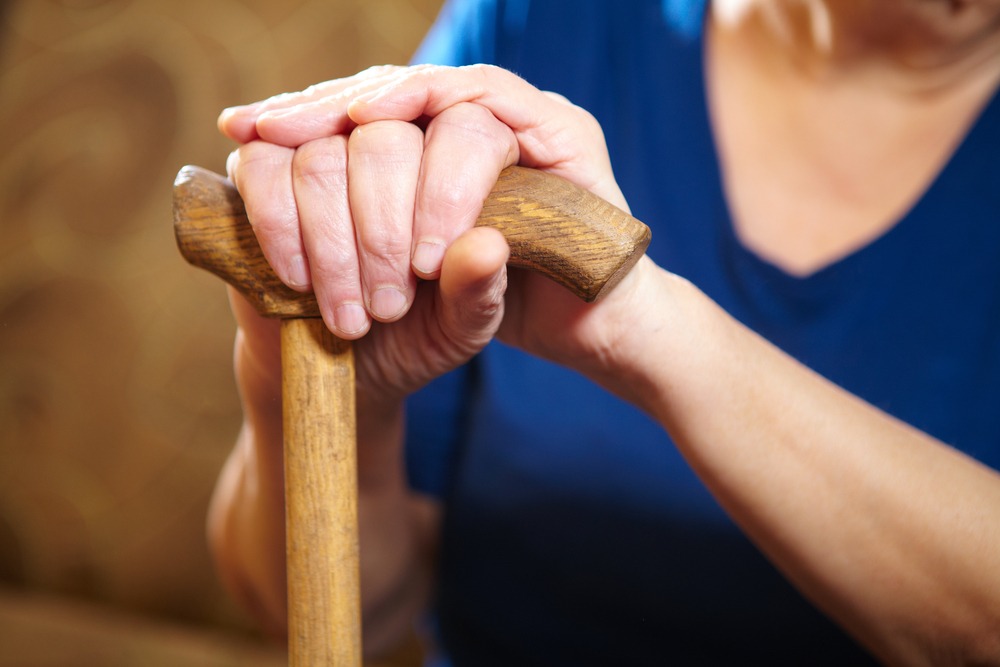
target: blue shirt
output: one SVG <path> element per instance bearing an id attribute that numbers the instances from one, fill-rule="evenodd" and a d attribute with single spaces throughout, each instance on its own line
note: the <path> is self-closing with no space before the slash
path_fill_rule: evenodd
<path id="1" fill-rule="evenodd" d="M 466 367 L 435 382 L 409 401 L 408 462 L 412 483 L 446 503 L 436 614 L 443 640 L 456 665 L 863 664 L 870 661 L 850 639 L 799 595 L 739 531 L 683 460 L 663 430 L 643 414 L 573 373 L 495 342 Z M 416 60 L 453 64 L 488 62 L 513 70 L 540 88 L 557 91 L 595 114 L 605 131 L 618 181 L 635 215 L 654 229 L 649 255 L 660 265 L 692 281 L 727 311 L 796 358 L 863 399 L 994 467 L 1000 466 L 1000 174 L 1000 103 L 994 98 L 930 189 L 896 225 L 869 245 L 806 277 L 794 277 L 756 256 L 736 238 L 724 198 L 704 93 L 700 37 L 684 37 L 665 23 L 659 0 L 509 0 L 482 0 L 447 4 Z"/>

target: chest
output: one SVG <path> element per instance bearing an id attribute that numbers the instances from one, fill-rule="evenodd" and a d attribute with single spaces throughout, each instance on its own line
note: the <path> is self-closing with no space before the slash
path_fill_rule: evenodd
<path id="1" fill-rule="evenodd" d="M 810 79 L 766 64 L 739 37 L 718 29 L 707 32 L 705 71 L 707 101 L 726 199 L 735 232 L 748 249 L 793 275 L 808 275 L 862 248 L 887 232 L 921 200 L 960 146 L 997 84 L 994 71 L 946 91 L 921 95 L 895 90 L 880 90 L 872 80 L 843 76 L 827 81 Z"/>

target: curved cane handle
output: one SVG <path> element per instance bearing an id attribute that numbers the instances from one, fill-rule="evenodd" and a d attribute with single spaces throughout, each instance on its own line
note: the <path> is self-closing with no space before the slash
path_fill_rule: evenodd
<path id="1" fill-rule="evenodd" d="M 496 228 L 504 235 L 511 247 L 510 265 L 539 270 L 586 301 L 594 301 L 613 287 L 642 256 L 650 240 L 650 228 L 611 204 L 561 178 L 533 169 L 510 167 L 504 170 L 484 204 L 477 225 Z M 174 184 L 174 227 L 179 249 L 190 263 L 214 273 L 243 293 L 263 315 L 285 318 L 321 316 L 313 294 L 295 292 L 280 281 L 266 261 L 247 218 L 243 202 L 234 186 L 224 177 L 193 165 L 180 170 Z"/>

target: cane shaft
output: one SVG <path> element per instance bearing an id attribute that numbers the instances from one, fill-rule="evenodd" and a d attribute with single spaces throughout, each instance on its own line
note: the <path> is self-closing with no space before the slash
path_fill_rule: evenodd
<path id="1" fill-rule="evenodd" d="M 319 318 L 282 319 L 281 332 L 285 476 L 289 644 L 289 664 L 293 667 L 359 667 L 361 663 L 361 640 L 356 457 L 355 380 L 352 344 L 334 337 Z"/>

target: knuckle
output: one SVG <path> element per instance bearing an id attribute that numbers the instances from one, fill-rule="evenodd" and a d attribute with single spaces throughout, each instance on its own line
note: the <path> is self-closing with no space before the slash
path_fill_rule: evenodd
<path id="1" fill-rule="evenodd" d="M 310 269 L 316 283 L 339 288 L 340 293 L 345 292 L 344 285 L 353 285 L 358 275 L 357 260 L 351 249 L 342 244 L 332 244 L 317 248 L 313 248 L 309 255 Z"/>
<path id="2" fill-rule="evenodd" d="M 506 77 L 513 76 L 517 76 L 497 66 L 488 64 L 472 64 L 460 68 L 467 77 L 468 93 L 472 99 L 476 99 L 486 94 L 488 90 L 503 82 Z"/>
<path id="3" fill-rule="evenodd" d="M 403 76 L 400 78 L 400 82 L 407 81 L 419 81 L 423 80 L 430 81 L 455 68 L 451 67 L 432 64 L 424 64 L 408 68 L 403 72 Z"/>
<path id="4" fill-rule="evenodd" d="M 316 182 L 324 184 L 344 180 L 347 167 L 347 160 L 346 151 L 343 145 L 343 141 L 338 138 L 316 140 L 305 143 L 296 150 L 293 160 L 293 172 L 296 179 Z"/>
<path id="5" fill-rule="evenodd" d="M 484 128 L 502 125 L 488 109 L 479 104 L 468 102 L 461 102 L 451 107 L 439 116 L 448 124 L 457 127 L 475 129 L 480 131 Z"/>
<path id="6" fill-rule="evenodd" d="M 245 168 L 249 165 L 254 164 L 258 164 L 262 161 L 269 161 L 273 160 L 273 152 L 269 150 L 268 145 L 260 140 L 255 140 L 242 145 L 233 152 L 237 157 L 237 165 L 241 168 Z"/>
<path id="7" fill-rule="evenodd" d="M 401 266 L 408 266 L 410 257 L 410 240 L 408 235 L 399 233 L 396 229 L 386 226 L 380 225 L 376 226 L 368 226 L 358 229 L 358 244 L 363 254 L 370 257 L 378 257 L 392 265 Z"/>
<path id="8" fill-rule="evenodd" d="M 443 130 L 456 136 L 459 140 L 472 144 L 472 148 L 478 152 L 485 151 L 495 157 L 506 156 L 517 144 L 516 138 L 511 128 L 497 119 L 490 110 L 476 103 L 463 102 L 450 108 L 436 119 L 433 128 L 435 132 Z"/>
<path id="9" fill-rule="evenodd" d="M 488 79 L 497 76 L 503 76 L 509 73 L 505 70 L 495 65 L 483 63 L 477 63 L 460 67 L 459 69 L 482 79 Z"/>
<path id="10" fill-rule="evenodd" d="M 470 189 L 463 183 L 452 180 L 446 181 L 436 180 L 424 184 L 423 197 L 426 207 L 433 211 L 435 217 L 464 219 L 469 218 L 478 213 L 482 203 L 481 199 L 470 195 Z"/>
<path id="11" fill-rule="evenodd" d="M 292 236 L 297 237 L 299 224 L 298 211 L 294 205 L 280 204 L 265 208 L 261 207 L 248 212 L 248 217 L 255 234 L 263 245 L 283 245 L 282 240 Z"/>
<path id="12" fill-rule="evenodd" d="M 232 161 L 232 167 L 235 174 L 244 174 L 254 175 L 262 173 L 270 174 L 276 171 L 283 171 L 286 167 L 287 149 L 259 140 L 254 140 L 239 147 L 234 153 L 236 157 Z"/>
<path id="13" fill-rule="evenodd" d="M 339 223 L 326 221 L 318 225 L 314 222 L 309 229 L 309 238 L 307 245 L 310 272 L 315 285 L 322 286 L 323 291 L 340 295 L 337 299 L 343 299 L 357 292 L 356 286 L 359 269 L 357 252 L 353 228 Z"/>
<path id="14" fill-rule="evenodd" d="M 491 340 L 495 333 L 504 312 L 504 291 L 506 287 L 506 276 L 496 282 L 477 302 L 449 312 L 442 323 L 442 332 L 451 345 L 465 355 L 474 354 Z"/>
<path id="15" fill-rule="evenodd" d="M 408 122 L 395 120 L 381 120 L 355 127 L 348 140 L 349 152 L 357 155 L 374 156 L 394 162 L 411 162 L 415 156 L 419 156 L 423 142 L 421 129 Z"/>
<path id="16" fill-rule="evenodd" d="M 605 143 L 603 130 L 595 116 L 585 109 L 569 102 L 563 107 L 560 102 L 561 109 L 559 113 L 551 116 L 536 128 L 536 141 L 543 147 L 547 160 L 554 164 L 574 163 L 584 158 L 591 159 L 601 157 Z"/>
<path id="17" fill-rule="evenodd" d="M 234 152 L 235 158 L 231 157 L 229 166 L 233 179 L 246 203 L 248 218 L 256 234 L 267 244 L 297 229 L 299 216 L 292 197 L 275 196 L 274 184 L 287 175 L 287 156 L 283 149 L 261 141 L 253 141 L 242 146 Z"/>

